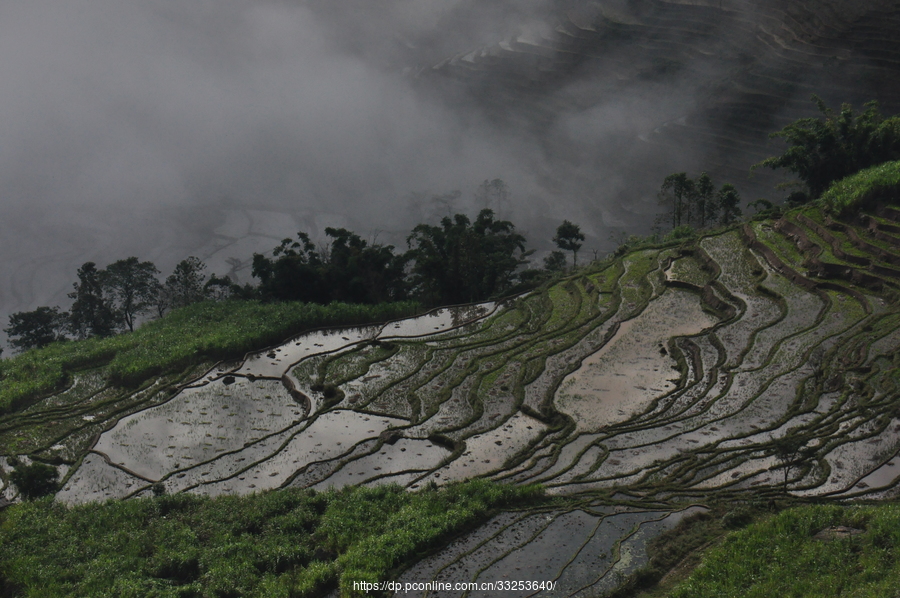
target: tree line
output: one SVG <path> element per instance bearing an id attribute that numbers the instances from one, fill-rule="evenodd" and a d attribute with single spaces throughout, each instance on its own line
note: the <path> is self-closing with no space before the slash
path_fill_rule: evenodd
<path id="1" fill-rule="evenodd" d="M 180 261 L 168 277 L 160 280 L 160 270 L 151 262 L 129 257 L 100 268 L 95 262 L 87 262 L 77 270 L 69 310 L 44 306 L 10 315 L 6 331 L 11 346 L 21 351 L 60 341 L 110 336 L 135 329 L 141 319 L 163 317 L 167 311 L 201 301 L 231 299 L 270 301 L 296 301 L 323 304 L 335 302 L 373 304 L 413 299 L 427 306 L 467 303 L 500 296 L 534 285 L 547 278 L 556 267 L 537 270 L 524 268 L 532 251 L 526 248 L 526 239 L 510 221 L 498 219 L 491 209 L 483 209 L 474 220 L 461 213 L 442 218 L 438 224 L 419 224 L 407 235 L 407 250 L 399 253 L 394 246 L 369 241 L 344 228 L 325 228 L 328 243 L 318 248 L 304 231 L 282 241 L 268 255 L 254 253 L 251 273 L 257 284 L 238 285 L 227 277 L 207 276 L 207 266 L 195 256 Z M 556 243 L 576 255 L 584 236 L 578 226 L 566 221 L 557 232 Z"/>
<path id="2" fill-rule="evenodd" d="M 822 117 L 817 118 L 811 117 L 797 120 L 769 136 L 783 139 L 789 146 L 781 155 L 768 158 L 753 166 L 751 170 L 762 167 L 777 169 L 784 168 L 798 175 L 797 189 L 788 198 L 791 203 L 798 204 L 817 199 L 834 183 L 864 169 L 884 163 L 900 160 L 900 116 L 884 117 L 876 100 L 866 103 L 862 112 L 856 112 L 850 104 L 843 104 L 837 112 L 827 106 L 822 99 L 815 95 L 811 97 Z"/>
<path id="3" fill-rule="evenodd" d="M 758 168 L 785 169 L 795 174 L 799 180 L 778 187 L 794 189 L 784 200 L 789 207 L 816 200 L 836 182 L 867 168 L 888 162 L 900 160 L 900 116 L 884 117 L 877 101 L 867 102 L 862 112 L 856 112 L 850 104 L 843 104 L 838 112 L 830 108 L 816 95 L 812 97 L 821 117 L 800 118 L 769 136 L 782 139 L 788 146 L 782 154 L 770 157 L 752 166 L 751 173 Z M 727 183 L 717 189 L 706 172 L 693 179 L 684 172 L 670 174 L 664 180 L 658 195 L 660 203 L 666 206 L 673 231 L 677 232 L 731 224 L 741 217 L 741 199 L 735 187 Z M 777 206 L 767 199 L 756 199 L 749 207 L 768 211 Z"/>
<path id="4" fill-rule="evenodd" d="M 662 204 L 670 206 L 673 230 L 683 226 L 690 226 L 701 230 L 711 226 L 723 226 L 731 224 L 741 217 L 742 212 L 739 206 L 741 201 L 739 194 L 734 186 L 727 183 L 717 190 L 709 175 L 705 171 L 695 179 L 689 178 L 685 172 L 671 174 L 666 177 L 660 189 L 659 199 Z"/>
<path id="5" fill-rule="evenodd" d="M 105 268 L 99 268 L 95 262 L 86 262 L 76 272 L 77 279 L 68 297 L 74 301 L 67 312 L 55 307 L 42 306 L 32 311 L 14 313 L 9 316 L 9 327 L 4 329 L 9 337 L 10 345 L 20 350 L 41 347 L 53 342 L 97 336 L 104 337 L 126 331 L 133 331 L 138 320 L 142 316 L 161 317 L 166 311 L 219 296 L 223 285 L 230 293 L 231 280 L 206 276 L 206 265 L 196 257 L 190 257 L 178 263 L 171 275 L 161 282 L 158 268 L 151 262 L 130 257 L 111 263 Z"/>

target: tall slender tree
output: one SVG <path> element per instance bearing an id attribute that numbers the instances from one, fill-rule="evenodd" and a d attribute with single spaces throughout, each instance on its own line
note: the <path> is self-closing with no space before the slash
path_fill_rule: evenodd
<path id="1" fill-rule="evenodd" d="M 735 187 L 730 184 L 724 184 L 718 192 L 717 197 L 718 208 L 720 211 L 719 224 L 726 225 L 733 223 L 743 214 L 739 207 L 740 201 L 740 197 Z"/>
<path id="2" fill-rule="evenodd" d="M 695 192 L 695 183 L 693 179 L 688 178 L 685 172 L 671 174 L 665 178 L 659 193 L 660 203 L 671 204 L 673 229 L 690 222 L 691 203 Z"/>
<path id="3" fill-rule="evenodd" d="M 585 239 L 585 235 L 580 230 L 579 226 L 565 219 L 562 224 L 556 229 L 556 234 L 552 239 L 559 249 L 566 251 L 572 251 L 573 255 L 573 267 L 577 266 L 577 252 L 582 247 L 582 243 Z"/>
<path id="4" fill-rule="evenodd" d="M 709 175 L 703 171 L 696 181 L 695 186 L 695 195 L 694 199 L 695 205 L 695 221 L 700 229 L 705 229 L 707 225 L 715 222 L 718 212 L 718 203 L 716 200 L 716 189 Z"/>

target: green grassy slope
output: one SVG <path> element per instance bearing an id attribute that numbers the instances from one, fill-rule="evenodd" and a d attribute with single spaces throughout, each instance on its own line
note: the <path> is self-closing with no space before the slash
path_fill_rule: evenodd
<path id="1" fill-rule="evenodd" d="M 829 598 L 848 596 L 863 598 L 883 598 L 897 595 L 900 585 L 900 504 L 870 506 L 808 505 L 787 510 L 732 534 L 710 551 L 691 576 L 670 594 L 672 598 L 748 598 L 778 596 Z M 842 533 L 831 529 L 839 526 L 850 528 Z"/>
<path id="2" fill-rule="evenodd" d="M 483 521 L 491 511 L 513 504 L 524 505 L 539 499 L 542 492 L 536 487 L 514 487 L 475 481 L 435 491 L 408 494 L 398 487 L 348 488 L 339 492 L 318 493 L 302 490 L 285 490 L 240 497 L 226 496 L 212 500 L 185 494 L 119 502 L 97 503 L 71 508 L 44 500 L 15 506 L 0 514 L 0 595 L 56 597 L 72 596 L 165 597 L 317 597 L 338 586 L 343 596 L 363 596 L 367 593 L 354 590 L 353 582 L 378 582 L 397 566 L 465 528 Z"/>

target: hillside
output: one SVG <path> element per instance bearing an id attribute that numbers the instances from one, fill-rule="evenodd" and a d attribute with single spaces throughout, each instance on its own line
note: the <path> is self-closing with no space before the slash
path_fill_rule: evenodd
<path id="1" fill-rule="evenodd" d="M 809 98 L 815 93 L 834 107 L 846 101 L 858 107 L 876 98 L 890 115 L 900 111 L 898 40 L 900 3 L 890 0 L 747 1 L 743 0 L 564 0 L 542 4 L 541 16 L 517 21 L 502 39 L 489 44 L 471 44 L 454 54 L 436 58 L 417 73 L 425 89 L 435 88 L 475 101 L 496 121 L 528 132 L 538 139 L 550 164 L 539 165 L 549 191 L 562 198 L 578 189 L 597 198 L 594 203 L 577 205 L 592 221 L 631 232 L 648 232 L 646 214 L 654 211 L 652 200 L 661 178 L 672 172 L 706 170 L 716 180 L 736 184 L 745 198 L 770 197 L 781 177 L 760 171 L 748 178 L 747 168 L 774 153 L 768 134 L 816 110 Z M 606 196 L 619 198 L 613 206 L 603 201 Z"/>
<path id="2" fill-rule="evenodd" d="M 477 477 L 515 485 L 539 483 L 561 501 L 503 513 L 406 570 L 400 580 L 470 580 L 518 579 L 517 570 L 527 566 L 533 579 L 557 580 L 553 595 L 594 596 L 610 590 L 647 562 L 647 542 L 704 506 L 804 499 L 834 500 L 894 498 L 900 478 L 900 415 L 897 388 L 900 317 L 897 306 L 900 271 L 900 207 L 885 206 L 861 216 L 836 220 L 813 205 L 671 245 L 624 248 L 621 256 L 585 268 L 529 294 L 496 303 L 440 309 L 423 316 L 375 326 L 310 332 L 232 362 L 195 366 L 129 391 L 108 383 L 107 369 L 79 371 L 65 390 L 2 418 L 3 478 L 8 479 L 10 455 L 58 464 L 65 478 L 56 500 L 71 504 L 160 493 L 245 494 L 279 488 L 333 488 L 395 484 L 411 489 L 434 488 Z M 785 438 L 798 441 L 792 452 L 783 450 Z"/>

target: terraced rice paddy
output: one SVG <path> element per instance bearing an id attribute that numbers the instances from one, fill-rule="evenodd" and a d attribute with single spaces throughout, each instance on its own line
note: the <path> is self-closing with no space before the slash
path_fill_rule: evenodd
<path id="1" fill-rule="evenodd" d="M 577 501 L 572 508 L 506 512 L 412 567 L 404 576 L 417 581 L 515 579 L 524 570 L 558 582 L 552 596 L 600 595 L 646 561 L 646 541 L 675 522 L 688 506 L 709 497 L 736 500 L 791 494 L 842 499 L 897 496 L 900 477 L 900 397 L 897 392 L 900 317 L 895 279 L 849 264 L 835 278 L 805 276 L 809 256 L 831 260 L 802 232 L 820 226 L 821 215 L 813 211 L 784 223 L 743 225 L 679 247 L 646 249 L 574 274 L 537 291 L 496 304 L 444 309 L 418 318 L 365 328 L 311 332 L 233 363 L 152 384 L 130 395 L 138 408 L 113 416 L 104 410 L 103 394 L 116 392 L 91 372 L 78 376 L 70 388 L 17 415 L 24 420 L 63 412 L 81 423 L 66 436 L 30 440 L 35 456 L 55 456 L 72 465 L 58 498 L 69 503 L 146 495 L 157 482 L 168 492 L 245 493 L 280 487 L 325 488 L 393 483 L 415 490 L 479 476 L 514 484 L 540 482 L 551 492 Z M 803 458 L 786 470 L 776 451 L 779 439 L 801 438 Z"/>

